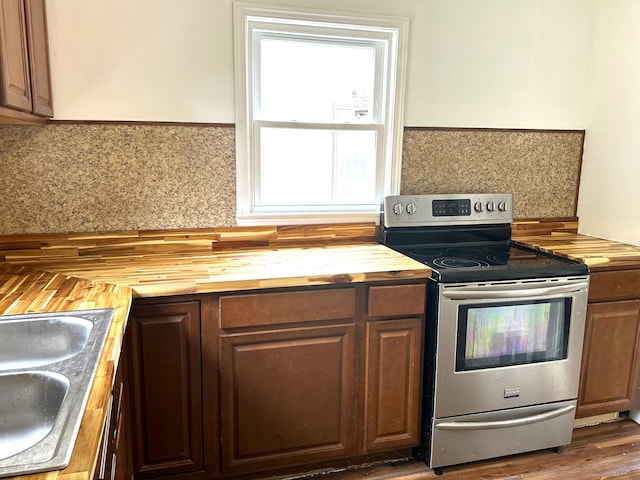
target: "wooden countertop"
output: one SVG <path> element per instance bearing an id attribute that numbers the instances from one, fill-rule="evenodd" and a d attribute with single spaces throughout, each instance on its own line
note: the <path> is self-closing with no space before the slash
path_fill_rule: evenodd
<path id="1" fill-rule="evenodd" d="M 344 226 L 331 230 L 321 228 L 238 229 L 138 232 L 120 232 L 104 234 L 17 235 L 0 237 L 0 315 L 113 307 L 115 314 L 101 358 L 69 466 L 63 470 L 13 477 L 22 480 L 87 480 L 93 478 L 110 392 L 112 388 L 132 297 L 156 296 L 265 288 L 317 285 L 430 277 L 430 269 L 419 263 L 374 242 L 373 226 Z"/>
<path id="2" fill-rule="evenodd" d="M 90 279 L 130 287 L 134 297 L 152 297 L 225 291 L 346 283 L 430 277 L 430 269 L 421 264 L 379 244 L 364 244 L 315 247 L 291 247 L 266 250 L 262 249 L 177 252 L 172 251 L 142 252 L 121 255 L 111 254 L 58 256 L 54 258 L 38 258 L 20 257 L 19 253 L 6 255 L 6 261 L 17 264 L 36 266 L 40 269 L 80 278 Z"/>
<path id="3" fill-rule="evenodd" d="M 131 290 L 125 286 L 111 285 L 91 280 L 74 278 L 66 275 L 34 269 L 30 267 L 0 263 L 0 311 L 1 315 L 54 311 L 68 311 L 109 307 L 115 309 L 113 320 L 109 330 L 90 392 L 87 404 L 69 465 L 66 469 L 16 477 L 25 480 L 75 480 L 91 478 L 97 461 L 98 450 L 105 421 L 107 406 L 119 358 L 131 300 Z"/>
<path id="4" fill-rule="evenodd" d="M 640 247 L 630 245 L 622 243 L 574 233 L 562 232 L 554 232 L 544 235 L 520 235 L 516 233 L 513 238 L 516 241 L 537 249 L 584 262 L 589 266 L 591 271 L 629 269 L 640 268 Z"/>
<path id="5" fill-rule="evenodd" d="M 430 277 L 430 269 L 417 262 L 375 243 L 375 226 L 367 224 L 341 226 L 238 228 L 171 231 L 123 232 L 92 234 L 17 235 L 0 236 L 0 315 L 113 307 L 116 311 L 92 389 L 69 467 L 63 470 L 18 477 L 22 480 L 71 480 L 90 479 L 95 468 L 109 393 L 112 386 L 132 297 L 144 297 L 224 291 L 419 278 Z M 561 228 L 540 229 L 539 224 L 514 229 L 514 239 L 536 248 L 583 261 L 593 269 L 622 268 L 640 268 L 640 248 L 585 236 L 567 230 L 566 221 Z"/>

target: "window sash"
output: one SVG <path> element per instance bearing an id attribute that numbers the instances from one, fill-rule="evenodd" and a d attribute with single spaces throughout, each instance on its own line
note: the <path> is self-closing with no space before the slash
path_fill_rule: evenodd
<path id="1" fill-rule="evenodd" d="M 374 190 L 376 199 L 382 198 L 384 190 L 384 170 L 385 166 L 384 157 L 385 129 L 383 124 L 362 124 L 326 123 L 268 121 L 253 121 L 252 135 L 254 147 L 253 158 L 250 164 L 250 173 L 252 180 L 252 202 L 254 212 L 266 212 L 275 213 L 281 211 L 302 212 L 306 211 L 315 212 L 370 212 L 379 210 L 379 200 L 367 203 L 331 204 L 333 203 L 297 205 L 288 204 L 280 205 L 263 205 L 260 200 L 262 194 L 261 190 L 262 180 L 260 155 L 262 144 L 262 129 L 275 128 L 309 130 L 327 130 L 349 132 L 359 131 L 366 132 L 374 132 L 376 136 L 375 155 L 375 162 L 376 178 Z"/>
<path id="2" fill-rule="evenodd" d="M 324 44 L 338 46 L 363 47 L 373 48 L 375 52 L 374 73 L 374 89 L 371 93 L 372 105 L 371 117 L 375 123 L 383 123 L 385 118 L 387 103 L 384 97 L 389 88 L 387 67 L 390 45 L 388 38 L 373 39 L 369 38 L 354 38 L 350 36 L 331 35 L 326 27 L 323 32 L 308 34 L 293 34 L 289 32 L 266 30 L 254 31 L 252 35 L 252 43 L 251 47 L 253 54 L 252 62 L 247 66 L 249 75 L 251 79 L 250 87 L 252 88 L 251 95 L 253 102 L 249 109 L 251 119 L 270 120 L 275 120 L 264 115 L 261 108 L 262 104 L 261 77 L 261 40 L 282 39 L 294 43 Z"/>
<path id="3" fill-rule="evenodd" d="M 320 12 L 316 10 L 253 4 L 234 1 L 234 45 L 236 85 L 236 113 L 237 221 L 239 225 L 270 225 L 281 224 L 353 221 L 378 221 L 380 204 L 360 205 L 301 206 L 289 205 L 283 210 L 256 206 L 255 186 L 259 175 L 260 129 L 272 127 L 332 129 L 338 131 L 374 130 L 376 134 L 376 169 L 378 173 L 375 188 L 377 197 L 399 193 L 400 186 L 404 79 L 409 20 L 405 18 L 382 16 L 357 17 L 343 12 Z M 329 41 L 337 38 L 351 45 L 377 45 L 376 62 L 377 75 L 376 88 L 387 88 L 385 101 L 373 102 L 369 109 L 377 109 L 367 123 L 317 123 L 306 121 L 290 122 L 285 120 L 261 118 L 254 106 L 258 92 L 253 88 L 257 79 L 255 67 L 259 65 L 254 41 L 266 35 L 280 35 L 283 31 L 287 39 L 293 38 L 318 40 L 318 34 L 326 35 Z M 389 69 L 378 65 L 392 65 Z"/>

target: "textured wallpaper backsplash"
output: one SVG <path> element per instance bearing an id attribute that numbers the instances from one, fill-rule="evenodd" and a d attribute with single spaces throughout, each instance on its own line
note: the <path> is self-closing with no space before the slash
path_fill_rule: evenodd
<path id="1" fill-rule="evenodd" d="M 235 136 L 233 128 L 224 126 L 93 124 L 54 124 L 45 126 L 0 125 L 0 234 L 101 231 L 220 227 L 235 225 Z M 574 215 L 581 161 L 583 132 L 569 132 L 458 130 L 407 129 L 404 135 L 402 193 L 510 192 L 514 194 L 514 215 L 518 218 L 561 217 Z"/>
<path id="2" fill-rule="evenodd" d="M 453 130 L 406 130 L 404 136 L 403 161 L 401 188 L 403 194 L 472 192 L 479 193 L 514 193 L 514 217 L 519 218 L 566 217 L 575 215 L 583 145 L 584 132 Z"/>

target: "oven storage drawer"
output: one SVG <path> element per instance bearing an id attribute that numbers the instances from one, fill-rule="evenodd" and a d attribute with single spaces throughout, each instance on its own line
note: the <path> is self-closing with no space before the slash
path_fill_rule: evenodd
<path id="1" fill-rule="evenodd" d="M 576 400 L 567 401 L 498 411 L 437 419 L 433 421 L 431 452 L 429 466 L 434 468 L 542 449 L 564 446 L 570 443 L 575 415 Z"/>

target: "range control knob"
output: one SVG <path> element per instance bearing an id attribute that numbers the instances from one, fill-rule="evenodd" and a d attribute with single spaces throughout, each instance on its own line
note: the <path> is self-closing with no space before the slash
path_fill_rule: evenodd
<path id="1" fill-rule="evenodd" d="M 474 207 L 474 209 L 475 211 L 480 213 L 484 211 L 484 207 L 482 203 L 483 202 L 477 201 L 479 202 L 475 202 Z"/>
<path id="2" fill-rule="evenodd" d="M 393 212 L 397 215 L 398 215 L 402 214 L 404 210 L 402 204 L 398 203 L 396 204 L 395 204 L 393 208 Z"/>
<path id="3" fill-rule="evenodd" d="M 491 212 L 495 211 L 496 207 L 496 205 L 494 201 L 489 201 L 491 202 L 488 202 L 486 207 L 488 212 L 489 211 Z"/>
<path id="4" fill-rule="evenodd" d="M 507 209 L 507 203 L 506 201 L 502 201 L 498 203 L 498 210 L 502 212 L 505 212 Z"/>
<path id="5" fill-rule="evenodd" d="M 415 214 L 417 209 L 415 204 L 414 203 L 410 203 L 406 206 L 406 210 L 409 215 L 411 215 Z"/>

